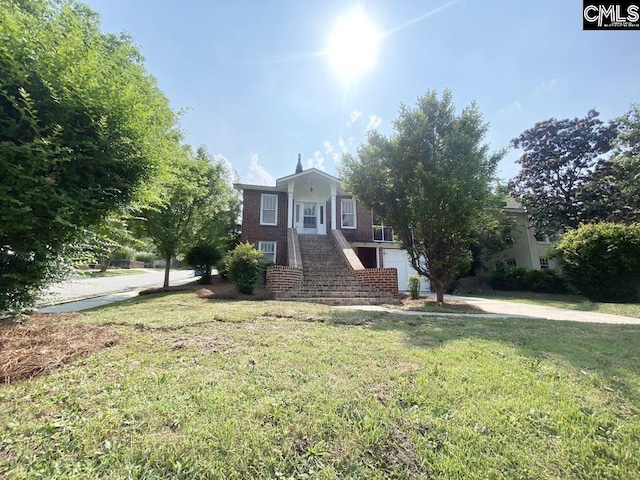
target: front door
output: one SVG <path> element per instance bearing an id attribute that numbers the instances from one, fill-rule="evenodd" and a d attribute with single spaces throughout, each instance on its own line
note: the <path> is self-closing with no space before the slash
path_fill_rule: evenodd
<path id="1" fill-rule="evenodd" d="M 326 234 L 325 215 L 325 205 L 321 203 L 311 202 L 296 202 L 295 207 L 294 218 L 295 226 L 299 234 Z"/>

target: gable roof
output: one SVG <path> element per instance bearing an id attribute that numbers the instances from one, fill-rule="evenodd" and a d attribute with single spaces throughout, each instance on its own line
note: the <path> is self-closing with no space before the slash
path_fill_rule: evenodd
<path id="1" fill-rule="evenodd" d="M 250 190 L 273 191 L 278 192 L 287 191 L 288 184 L 291 182 L 295 182 L 309 176 L 313 177 L 317 177 L 330 183 L 337 184 L 337 195 L 343 195 L 349 193 L 343 188 L 341 179 L 333 176 L 316 168 L 310 168 L 299 173 L 295 173 L 291 175 L 276 179 L 276 186 L 257 185 L 237 183 L 234 183 L 234 188 L 238 190 Z"/>

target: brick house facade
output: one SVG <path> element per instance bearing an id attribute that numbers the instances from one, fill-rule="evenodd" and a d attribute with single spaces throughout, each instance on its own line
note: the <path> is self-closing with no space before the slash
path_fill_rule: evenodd
<path id="1" fill-rule="evenodd" d="M 251 243 L 278 266 L 290 266 L 296 252 L 292 252 L 287 232 L 292 229 L 298 235 L 336 236 L 337 231 L 346 242 L 357 258 L 350 266 L 358 271 L 356 276 L 369 285 L 389 291 L 406 288 L 406 278 L 412 271 L 405 254 L 400 253 L 399 245 L 393 242 L 392 234 L 374 236 L 374 216 L 372 211 L 353 199 L 339 179 L 317 169 L 302 170 L 299 157 L 296 173 L 276 180 L 276 186 L 266 186 L 243 184 L 234 184 L 235 188 L 243 192 L 241 241 Z M 390 286 L 391 278 L 398 285 Z M 379 225 L 376 232 L 385 227 Z"/>

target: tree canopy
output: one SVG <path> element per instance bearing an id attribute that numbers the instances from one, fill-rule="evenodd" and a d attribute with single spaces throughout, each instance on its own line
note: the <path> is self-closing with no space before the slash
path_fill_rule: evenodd
<path id="1" fill-rule="evenodd" d="M 366 143 L 360 146 L 355 156 L 344 154 L 342 175 L 354 196 L 370 208 L 394 229 L 402 245 L 409 254 L 413 267 L 435 285 L 439 302 L 443 301 L 444 288 L 451 282 L 462 267 L 468 267 L 470 260 L 469 246 L 479 218 L 493 199 L 492 186 L 496 165 L 502 154 L 490 154 L 488 145 L 483 143 L 488 127 L 475 104 L 468 105 L 460 114 L 456 114 L 450 91 L 445 90 L 440 99 L 433 90 L 418 98 L 414 109 L 401 104 L 399 117 L 394 122 L 395 134 L 388 138 L 376 132 L 371 132 Z"/>
<path id="2" fill-rule="evenodd" d="M 97 224 L 111 212 L 123 207 L 147 189 L 141 188 L 148 179 L 158 173 L 168 155 L 180 142 L 176 116 L 153 78 L 145 70 L 142 57 L 128 35 L 101 34 L 98 15 L 83 4 L 72 0 L 8 0 L 0 3 L 0 206 L 0 291 L 0 312 L 31 301 L 31 292 L 54 274 L 53 263 L 82 230 Z"/>
<path id="3" fill-rule="evenodd" d="M 161 186 L 161 192 L 158 202 L 150 204 L 141 210 L 139 228 L 141 235 L 148 237 L 166 263 L 164 285 L 169 286 L 169 267 L 171 259 L 178 253 L 186 253 L 190 247 L 205 243 L 211 243 L 226 248 L 229 241 L 230 217 L 237 218 L 239 200 L 230 183 L 230 174 L 224 162 L 211 156 L 204 147 L 199 147 L 195 155 L 190 148 L 184 147 L 180 156 L 173 159 L 172 173 Z"/>
<path id="4" fill-rule="evenodd" d="M 588 184 L 599 158 L 611 150 L 616 134 L 616 123 L 605 124 L 598 117 L 599 113 L 591 109 L 584 118 L 578 118 L 558 120 L 554 118 L 539 122 L 510 142 L 514 148 L 522 148 L 523 152 L 517 162 L 522 166 L 519 174 L 511 181 L 509 185 L 515 196 L 527 210 L 532 224 L 537 233 L 552 235 L 575 228 L 588 219 L 590 206 L 594 200 L 593 195 L 588 195 Z"/>

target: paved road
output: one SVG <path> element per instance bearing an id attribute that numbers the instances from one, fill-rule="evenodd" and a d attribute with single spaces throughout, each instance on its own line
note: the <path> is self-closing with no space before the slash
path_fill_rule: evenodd
<path id="1" fill-rule="evenodd" d="M 133 292 L 134 296 L 141 289 L 163 286 L 164 271 L 146 269 L 142 269 L 146 273 L 131 275 L 124 275 L 90 278 L 72 278 L 52 286 L 40 299 L 37 304 L 39 307 L 77 301 L 83 299 L 99 297 L 126 292 Z M 195 280 L 193 270 L 170 270 L 170 285 L 183 284 Z M 38 310 L 44 312 L 43 308 Z"/>

